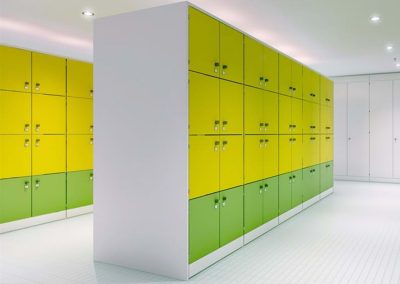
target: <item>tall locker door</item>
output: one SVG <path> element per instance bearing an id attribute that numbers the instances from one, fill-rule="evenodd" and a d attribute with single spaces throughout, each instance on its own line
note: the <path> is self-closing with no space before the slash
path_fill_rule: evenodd
<path id="1" fill-rule="evenodd" d="M 193 136 L 189 138 L 189 195 L 191 199 L 219 191 L 219 166 L 220 144 L 219 137 L 207 136 Z"/>
<path id="2" fill-rule="evenodd" d="M 32 132 L 35 134 L 65 134 L 66 128 L 66 97 L 48 95 L 34 94 L 32 96 Z"/>
<path id="3" fill-rule="evenodd" d="M 190 200 L 189 203 L 189 263 L 192 263 L 197 260 L 215 250 L 219 248 L 219 236 L 220 232 L 219 228 L 220 220 L 219 221 L 220 213 L 219 193 L 215 193 L 206 196 Z"/>
<path id="4" fill-rule="evenodd" d="M 275 93 L 267 91 L 264 91 L 263 94 L 264 108 L 263 112 L 264 120 L 264 132 L 267 134 L 278 134 L 279 128 L 279 116 L 278 112 L 279 106 L 279 95 Z"/>
<path id="5" fill-rule="evenodd" d="M 292 145 L 293 139 L 291 135 L 279 135 L 279 174 L 289 173 L 292 169 Z"/>
<path id="6" fill-rule="evenodd" d="M 93 169 L 93 135 L 67 135 L 67 171 L 76 171 L 89 170 Z"/>
<path id="7" fill-rule="evenodd" d="M 265 132 L 265 125 L 263 113 L 263 107 L 264 95 L 262 90 L 250 87 L 245 86 L 245 99 L 244 104 L 245 126 L 244 128 L 245 134 L 261 134 Z"/>
<path id="8" fill-rule="evenodd" d="M 279 72 L 278 53 L 272 49 L 268 47 L 264 46 L 264 59 L 263 64 L 264 84 L 264 88 L 269 91 L 278 92 L 279 79 Z"/>
<path id="9" fill-rule="evenodd" d="M 244 142 L 244 182 L 248 183 L 260 180 L 263 178 L 263 171 L 264 149 L 264 145 L 265 141 L 264 136 L 260 135 L 245 135 Z"/>
<path id="10" fill-rule="evenodd" d="M 388 81 L 371 81 L 370 84 L 370 174 L 372 177 L 385 178 L 392 178 L 393 174 L 393 115 L 392 111 L 393 101 L 393 80 Z"/>
<path id="11" fill-rule="evenodd" d="M 220 146 L 221 151 L 220 154 L 220 190 L 232 188 L 243 184 L 243 136 L 221 136 L 220 141 L 221 145 Z"/>
<path id="12" fill-rule="evenodd" d="M 313 197 L 318 195 L 320 192 L 320 169 L 319 165 L 316 165 L 312 167 L 312 184 L 311 188 L 313 193 L 312 195 Z"/>
<path id="13" fill-rule="evenodd" d="M 312 198 L 313 196 L 312 184 L 313 172 L 313 168 L 311 167 L 307 167 L 302 170 L 303 180 L 303 202 L 304 202 Z"/>
<path id="14" fill-rule="evenodd" d="M 244 187 L 244 233 L 247 233 L 260 226 L 263 222 L 263 200 L 264 182 L 256 182 L 254 183 L 246 184 Z"/>
<path id="15" fill-rule="evenodd" d="M 331 114 L 332 108 L 325 105 L 321 105 L 320 108 L 320 133 L 332 133 L 332 128 L 331 124 L 332 112 Z"/>
<path id="16" fill-rule="evenodd" d="M 292 158 L 291 156 L 292 162 L 292 166 L 291 170 L 294 171 L 298 170 L 303 168 L 303 136 L 301 135 L 292 135 L 291 150 L 292 148 Z"/>
<path id="17" fill-rule="evenodd" d="M 219 22 L 215 19 L 191 7 L 189 9 L 189 70 L 200 72 L 209 75 L 219 77 L 220 69 L 219 48 L 219 41 L 220 37 L 219 30 Z"/>
<path id="18" fill-rule="evenodd" d="M 348 124 L 348 176 L 365 177 L 369 177 L 369 81 L 364 82 L 353 82 L 348 84 L 348 106 L 347 110 Z"/>
<path id="19" fill-rule="evenodd" d="M 52 173 L 58 173 L 66 171 L 66 140 L 65 135 L 32 135 L 32 175 L 42 175 Z"/>
<path id="20" fill-rule="evenodd" d="M 303 132 L 303 115 L 302 104 L 302 100 L 296 98 L 292 98 L 292 105 L 291 109 L 292 115 L 292 134 L 302 134 Z"/>
<path id="21" fill-rule="evenodd" d="M 267 135 L 265 136 L 264 137 L 264 154 L 263 169 L 264 173 L 263 174 L 263 178 L 267 178 L 275 176 L 277 176 L 279 172 L 279 140 L 278 135 Z"/>
<path id="22" fill-rule="evenodd" d="M 65 96 L 66 92 L 66 59 L 50 55 L 33 52 L 32 55 L 32 79 L 33 83 L 32 90 L 33 93 L 60 95 Z"/>
<path id="23" fill-rule="evenodd" d="M 294 61 L 292 61 L 292 88 L 293 86 L 292 92 L 292 96 L 297 98 L 302 99 L 303 97 L 303 67 L 301 64 Z"/>
<path id="24" fill-rule="evenodd" d="M 314 155 L 313 150 L 314 152 L 315 142 L 315 136 L 313 135 L 304 135 L 303 138 L 303 166 L 304 168 L 309 167 L 313 165 Z"/>
<path id="25" fill-rule="evenodd" d="M 263 222 L 265 223 L 277 217 L 278 217 L 279 211 L 279 177 L 277 176 L 275 177 L 269 178 L 263 181 L 264 186 L 263 201 Z"/>
<path id="26" fill-rule="evenodd" d="M 291 204 L 292 208 L 293 208 L 300 205 L 303 201 L 303 186 L 304 188 L 302 169 L 292 172 L 292 197 Z"/>
<path id="27" fill-rule="evenodd" d="M 22 92 L 31 92 L 31 52 L 24 50 L 11 47 L 4 46 L 0 46 L 0 89 L 5 90 L 10 90 Z"/>
<path id="28" fill-rule="evenodd" d="M 324 135 L 320 135 L 320 163 L 323 163 L 334 160 L 333 159 L 333 135 L 329 134 L 322 134 Z"/>
<path id="29" fill-rule="evenodd" d="M 27 93 L 15 92 L 4 91 L 0 91 L 0 134 L 31 134 L 31 95 Z"/>
<path id="30" fill-rule="evenodd" d="M 263 45 L 257 41 L 245 35 L 244 48 L 244 62 L 245 66 L 244 69 L 244 73 L 245 85 L 261 88 L 263 88 L 265 83 L 264 79 L 263 70 L 263 66 L 264 54 Z"/>
<path id="31" fill-rule="evenodd" d="M 93 133 L 93 100 L 91 99 L 80 98 L 68 97 L 67 100 L 67 134 L 89 134 Z"/>
<path id="32" fill-rule="evenodd" d="M 67 59 L 67 95 L 69 96 L 87 98 L 93 98 L 93 65 L 90 63 Z"/>
<path id="33" fill-rule="evenodd" d="M 393 81 L 393 124 L 394 136 L 393 155 L 394 160 L 393 167 L 394 165 L 393 172 L 393 177 L 396 178 L 400 178 L 400 80 Z"/>
<path id="34" fill-rule="evenodd" d="M 303 101 L 303 133 L 305 134 L 309 134 L 313 133 L 313 107 L 313 103 L 307 101 Z"/>
<path id="35" fill-rule="evenodd" d="M 293 87 L 292 84 L 292 63 L 291 59 L 286 56 L 282 54 L 279 54 L 279 93 L 284 95 L 291 96 Z"/>
<path id="36" fill-rule="evenodd" d="M 303 99 L 309 101 L 313 101 L 316 95 L 314 93 L 314 81 L 313 71 L 308 68 L 304 66 L 303 69 Z"/>
<path id="37" fill-rule="evenodd" d="M 214 78 L 193 72 L 189 72 L 189 134 L 219 134 L 220 130 L 220 117 L 219 113 L 220 109 L 219 99 L 219 79 Z"/>
<path id="38" fill-rule="evenodd" d="M 291 98 L 287 96 L 279 95 L 279 134 L 291 134 L 292 132 L 292 100 Z"/>
<path id="39" fill-rule="evenodd" d="M 335 132 L 334 151 L 335 169 L 335 175 L 340 176 L 346 176 L 348 169 L 347 165 L 348 151 L 348 138 L 347 107 L 347 83 L 341 83 L 337 82 L 335 85 L 335 102 L 334 100 L 335 108 L 334 106 L 335 118 L 334 124 Z"/>
<path id="40" fill-rule="evenodd" d="M 220 77 L 229 80 L 240 83 L 243 83 L 243 45 L 244 41 L 242 33 L 220 22 L 220 61 L 221 66 L 220 71 Z"/>
<path id="41" fill-rule="evenodd" d="M 243 95 L 244 91 L 243 89 L 243 85 L 234 83 L 228 81 L 220 80 L 220 134 L 243 134 Z"/>
<path id="42" fill-rule="evenodd" d="M 31 135 L 0 135 L 0 179 L 9 178 L 31 176 Z"/>
<path id="43" fill-rule="evenodd" d="M 313 125 L 313 129 L 312 127 L 313 133 L 317 134 L 320 133 L 320 105 L 316 103 L 314 103 L 313 106 L 313 110 L 312 114 L 313 120 L 312 118 Z"/>
<path id="44" fill-rule="evenodd" d="M 293 177 L 291 172 L 279 176 L 279 215 L 280 215 L 288 211 L 292 208 L 292 181 Z"/>

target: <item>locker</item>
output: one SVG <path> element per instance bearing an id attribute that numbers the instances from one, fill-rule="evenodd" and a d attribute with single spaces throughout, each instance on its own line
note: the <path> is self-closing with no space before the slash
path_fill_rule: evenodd
<path id="1" fill-rule="evenodd" d="M 93 66 L 91 63 L 85 62 L 69 59 L 67 59 L 67 96 L 86 98 L 93 98 Z"/>
<path id="2" fill-rule="evenodd" d="M 292 63 L 291 59 L 286 56 L 282 54 L 279 54 L 279 93 L 284 95 L 291 96 L 292 94 Z"/>
<path id="3" fill-rule="evenodd" d="M 0 135 L 0 179 L 8 178 L 30 176 L 31 174 L 31 135 Z"/>
<path id="4" fill-rule="evenodd" d="M 264 89 L 274 92 L 278 92 L 278 87 L 279 83 L 278 78 L 279 78 L 278 73 L 279 68 L 278 61 L 278 53 L 272 49 L 266 46 L 264 46 L 264 58 L 263 63 L 264 85 Z"/>
<path id="5" fill-rule="evenodd" d="M 264 191 L 263 196 L 263 222 L 265 223 L 277 217 L 278 217 L 279 209 L 278 207 L 279 203 L 279 178 L 277 177 L 271 177 L 273 178 L 265 179 L 263 182 L 263 187 Z"/>
<path id="6" fill-rule="evenodd" d="M 310 167 L 303 169 L 303 184 L 304 182 L 303 200 L 304 202 L 316 196 L 320 193 L 320 167 L 321 166 L 317 165 L 316 166 Z"/>
<path id="7" fill-rule="evenodd" d="M 304 66 L 303 71 L 303 99 L 311 102 L 318 103 L 320 102 L 320 97 L 319 93 L 320 93 L 319 87 L 320 81 L 319 81 L 320 76 L 316 73 L 310 69 Z"/>
<path id="8" fill-rule="evenodd" d="M 292 181 L 293 177 L 291 172 L 287 173 L 279 176 L 279 215 L 280 215 L 288 211 L 292 208 L 291 201 L 292 203 Z"/>
<path id="9" fill-rule="evenodd" d="M 292 96 L 296 98 L 302 99 L 303 97 L 303 67 L 301 64 L 294 61 L 292 61 L 292 88 L 293 86 L 292 92 Z"/>
<path id="10" fill-rule="evenodd" d="M 291 134 L 292 130 L 292 99 L 289 97 L 281 95 L 279 95 L 279 134 Z"/>
<path id="11" fill-rule="evenodd" d="M 230 82 L 222 80 L 220 80 L 220 134 L 243 134 L 243 85 Z"/>
<path id="12" fill-rule="evenodd" d="M 320 118 L 321 116 L 320 123 L 320 133 L 324 133 L 329 134 L 333 133 L 333 111 L 332 107 L 321 105 L 320 108 Z"/>
<path id="13" fill-rule="evenodd" d="M 298 170 L 303 168 L 303 140 L 304 140 L 302 135 L 292 135 L 292 141 L 291 145 L 292 153 L 292 165 L 291 170 L 294 171 Z M 317 150 L 319 149 L 318 147 Z"/>
<path id="14" fill-rule="evenodd" d="M 76 171 L 89 170 L 93 168 L 93 135 L 67 135 L 67 171 Z"/>
<path id="15" fill-rule="evenodd" d="M 0 91 L 0 134 L 31 134 L 31 98 L 30 94 L 20 92 Z"/>
<path id="16" fill-rule="evenodd" d="M 263 91 L 258 89 L 245 86 L 245 106 L 244 110 L 245 114 L 245 134 L 260 134 L 264 133 L 265 126 L 263 105 L 264 99 L 264 95 Z"/>
<path id="17" fill-rule="evenodd" d="M 244 52 L 245 56 L 244 65 L 245 63 L 244 71 L 244 75 L 245 85 L 259 88 L 263 88 L 265 83 L 264 80 L 263 68 L 264 54 L 264 49 L 262 44 L 255 40 L 245 35 L 244 46 Z"/>
<path id="18" fill-rule="evenodd" d="M 279 112 L 278 114 L 279 106 L 279 95 L 275 93 L 267 91 L 263 91 L 263 102 L 264 106 L 263 110 L 264 130 L 265 134 L 278 134 L 279 128 Z"/>
<path id="19" fill-rule="evenodd" d="M 4 46 L 0 46 L 0 89 L 5 90 L 9 90 L 21 92 L 31 92 L 31 52 L 24 50 L 11 47 Z"/>
<path id="20" fill-rule="evenodd" d="M 333 135 L 325 134 L 327 135 L 320 135 L 320 162 L 323 163 L 334 160 L 333 159 Z"/>
<path id="21" fill-rule="evenodd" d="M 320 100 L 321 105 L 327 106 L 328 107 L 332 107 L 333 105 L 333 82 L 331 81 L 327 78 L 321 76 L 320 82 L 321 90 L 321 102 Z"/>
<path id="22" fill-rule="evenodd" d="M 306 134 L 316 134 L 320 132 L 319 110 L 320 106 L 320 105 L 315 103 L 304 101 L 303 102 L 303 133 Z"/>
<path id="23" fill-rule="evenodd" d="M 333 163 L 331 160 L 330 162 L 324 163 L 320 165 L 321 184 L 320 188 L 320 192 L 324 192 L 324 191 L 329 189 L 333 187 Z"/>
<path id="24" fill-rule="evenodd" d="M 302 169 L 292 172 L 292 199 L 291 204 L 292 208 L 294 208 L 299 205 L 303 202 L 303 176 Z"/>
<path id="25" fill-rule="evenodd" d="M 279 174 L 289 173 L 292 169 L 292 140 L 294 138 L 290 135 L 279 135 Z"/>
<path id="26" fill-rule="evenodd" d="M 262 179 L 264 174 L 263 170 L 264 156 L 266 151 L 264 147 L 265 139 L 263 135 L 245 135 L 244 142 L 244 183 L 248 183 L 260 180 Z"/>
<path id="27" fill-rule="evenodd" d="M 219 188 L 222 190 L 235 187 L 243 184 L 243 136 L 220 136 L 220 183 Z M 204 167 L 208 167 L 205 164 Z"/>
<path id="28" fill-rule="evenodd" d="M 36 94 L 32 94 L 32 132 L 35 134 L 65 134 L 66 122 L 66 101 L 64 97 Z"/>
<path id="29" fill-rule="evenodd" d="M 220 58 L 221 62 L 220 73 L 220 77 L 224 79 L 234 81 L 239 83 L 243 83 L 243 34 L 240 32 L 220 22 Z"/>
<path id="30" fill-rule="evenodd" d="M 253 182 L 255 183 L 246 184 L 244 187 L 244 233 L 247 233 L 260 226 L 263 222 L 263 196 L 264 186 L 263 182 Z"/>
<path id="31" fill-rule="evenodd" d="M 83 171 L 67 172 L 67 188 L 66 192 L 67 200 L 67 209 L 71 209 L 79 207 L 93 204 L 93 171 L 91 170 Z"/>
<path id="32" fill-rule="evenodd" d="M 319 156 L 320 150 L 319 152 L 320 146 L 320 135 L 304 135 L 303 138 L 303 167 L 306 168 L 320 163 L 320 154 Z"/>
<path id="33" fill-rule="evenodd" d="M 65 135 L 32 135 L 32 175 L 41 175 L 45 174 L 65 172 L 66 170 L 66 139 Z"/>
<path id="34" fill-rule="evenodd" d="M 93 134 L 93 100 L 89 99 L 71 97 L 67 97 L 67 134 Z"/>
<path id="35" fill-rule="evenodd" d="M 0 224 L 26 218 L 31 217 L 31 176 L 25 177 L 9 179 L 0 179 Z"/>
<path id="36" fill-rule="evenodd" d="M 292 124 L 292 128 L 291 133 L 294 134 L 302 134 L 303 122 L 302 123 L 303 118 L 302 101 L 302 100 L 294 98 L 292 98 L 291 101 L 291 106 Z"/>
<path id="37" fill-rule="evenodd" d="M 266 135 L 262 138 L 264 138 L 264 142 L 263 149 L 264 147 L 263 168 L 263 178 L 267 178 L 272 177 L 278 175 L 279 171 L 279 166 L 278 168 L 279 160 L 279 142 L 278 135 Z"/>
<path id="38" fill-rule="evenodd" d="M 33 81 L 32 92 L 34 93 L 41 94 L 45 94 L 60 95 L 65 96 L 66 92 L 66 59 L 50 55 L 34 52 L 32 52 L 32 83 Z"/>

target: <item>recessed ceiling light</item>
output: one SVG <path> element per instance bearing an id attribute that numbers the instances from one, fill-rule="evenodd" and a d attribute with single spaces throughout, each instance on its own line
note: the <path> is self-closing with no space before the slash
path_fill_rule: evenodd
<path id="1" fill-rule="evenodd" d="M 373 15 L 370 17 L 370 21 L 373 23 L 379 23 L 381 21 L 381 17 L 378 15 Z"/>
<path id="2" fill-rule="evenodd" d="M 392 51 L 393 49 L 393 45 L 390 44 L 386 46 L 387 51 Z"/>
<path id="3" fill-rule="evenodd" d="M 94 12 L 87 10 L 83 11 L 82 10 L 82 15 L 87 16 L 94 16 L 95 15 Z"/>
<path id="4" fill-rule="evenodd" d="M 399 68 L 400 68 L 400 63 L 396 63 L 396 67 Z"/>

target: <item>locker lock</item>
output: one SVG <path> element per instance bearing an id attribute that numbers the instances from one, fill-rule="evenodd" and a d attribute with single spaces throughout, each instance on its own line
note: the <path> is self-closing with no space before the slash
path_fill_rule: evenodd
<path id="1" fill-rule="evenodd" d="M 228 143 L 228 141 L 223 141 L 222 144 L 222 151 L 225 151 L 226 149 L 226 147 Z"/>
<path id="2" fill-rule="evenodd" d="M 265 127 L 265 123 L 261 122 L 259 125 L 260 127 L 260 131 L 262 131 Z"/>
<path id="3" fill-rule="evenodd" d="M 219 205 L 219 201 L 220 200 L 216 199 L 214 201 L 214 208 L 217 209 L 218 209 Z"/>
<path id="4" fill-rule="evenodd" d="M 91 98 L 93 95 L 93 90 L 91 88 L 90 93 Z"/>
<path id="5" fill-rule="evenodd" d="M 219 62 L 215 62 L 214 65 L 214 72 L 217 73 L 219 72 L 219 66 L 220 66 Z"/>
<path id="6" fill-rule="evenodd" d="M 40 139 L 36 139 L 35 143 L 35 147 L 39 147 L 40 145 Z"/>
<path id="7" fill-rule="evenodd" d="M 93 125 L 90 125 L 90 132 L 93 132 Z"/>
<path id="8" fill-rule="evenodd" d="M 25 82 L 24 85 L 24 89 L 27 90 L 29 89 L 29 82 Z"/>
<path id="9" fill-rule="evenodd" d="M 29 181 L 25 181 L 24 186 L 25 191 L 26 190 L 29 189 Z"/>
<path id="10" fill-rule="evenodd" d="M 35 129 L 36 132 L 39 132 L 40 130 L 40 124 L 36 124 Z"/>
<path id="11" fill-rule="evenodd" d="M 227 198 L 224 196 L 222 199 L 222 206 L 225 207 L 226 206 L 226 202 Z"/>
<path id="12" fill-rule="evenodd" d="M 222 124 L 222 129 L 223 131 L 227 129 L 226 128 L 228 123 L 228 121 L 223 121 Z"/>
<path id="13" fill-rule="evenodd" d="M 92 172 L 89 176 L 89 178 L 92 182 L 93 180 L 93 174 Z"/>
<path id="14" fill-rule="evenodd" d="M 94 142 L 93 138 L 90 138 L 90 144 L 93 145 L 93 140 Z"/>
<path id="15" fill-rule="evenodd" d="M 269 81 L 268 77 L 267 79 L 266 77 L 264 80 L 264 86 L 266 86 Z"/>
<path id="16" fill-rule="evenodd" d="M 220 142 L 219 141 L 215 141 L 214 144 L 214 151 L 217 152 L 219 147 Z"/>
<path id="17" fill-rule="evenodd" d="M 227 65 L 223 65 L 222 68 L 222 75 L 226 75 L 226 69 L 228 69 L 228 66 Z"/>
<path id="18" fill-rule="evenodd" d="M 268 184 L 265 184 L 264 187 L 264 192 L 266 192 L 268 188 Z"/>
<path id="19" fill-rule="evenodd" d="M 40 90 L 40 83 L 36 83 L 35 86 L 35 90 L 38 91 Z"/>
<path id="20" fill-rule="evenodd" d="M 219 126 L 220 122 L 219 120 L 215 120 L 214 123 L 214 130 L 217 131 L 219 130 Z"/>
<path id="21" fill-rule="evenodd" d="M 37 190 L 40 186 L 40 181 L 38 180 L 37 179 L 35 183 L 35 187 Z"/>
<path id="22" fill-rule="evenodd" d="M 24 132 L 28 132 L 30 127 L 30 124 L 25 124 L 24 127 Z"/>
<path id="23" fill-rule="evenodd" d="M 24 144 L 24 146 L 25 148 L 29 146 L 29 142 L 30 140 L 29 139 L 25 139 Z"/>
<path id="24" fill-rule="evenodd" d="M 260 78 L 260 85 L 263 85 L 264 81 L 264 77 L 260 77 L 259 80 Z"/>
<path id="25" fill-rule="evenodd" d="M 263 190 L 263 185 L 260 185 L 259 188 L 259 193 L 262 194 Z"/>

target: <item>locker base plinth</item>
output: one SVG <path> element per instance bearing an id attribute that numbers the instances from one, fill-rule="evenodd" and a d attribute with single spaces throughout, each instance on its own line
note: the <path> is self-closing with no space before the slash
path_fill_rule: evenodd
<path id="1" fill-rule="evenodd" d="M 312 198 L 308 200 L 303 203 L 303 210 L 311 206 L 316 203 L 320 200 L 320 196 L 319 194 L 317 195 Z"/>
<path id="2" fill-rule="evenodd" d="M 330 188 L 320 193 L 320 199 L 322 199 L 328 196 L 334 192 L 334 188 L 332 188 L 334 187 Z"/>
<path id="3" fill-rule="evenodd" d="M 278 217 L 279 221 L 279 225 L 280 224 L 284 222 L 294 216 L 301 212 L 303 209 L 303 204 L 301 204 L 297 206 L 286 212 L 282 214 Z"/>
<path id="4" fill-rule="evenodd" d="M 244 235 L 244 244 L 247 244 L 260 236 L 264 234 L 278 225 L 279 223 L 278 217 L 264 224 L 248 233 Z"/>
<path id="5" fill-rule="evenodd" d="M 84 206 L 76 208 L 71 209 L 67 209 L 66 212 L 66 217 L 68 218 L 77 216 L 86 214 L 94 212 L 93 211 L 93 205 L 87 205 L 89 206 Z"/>

